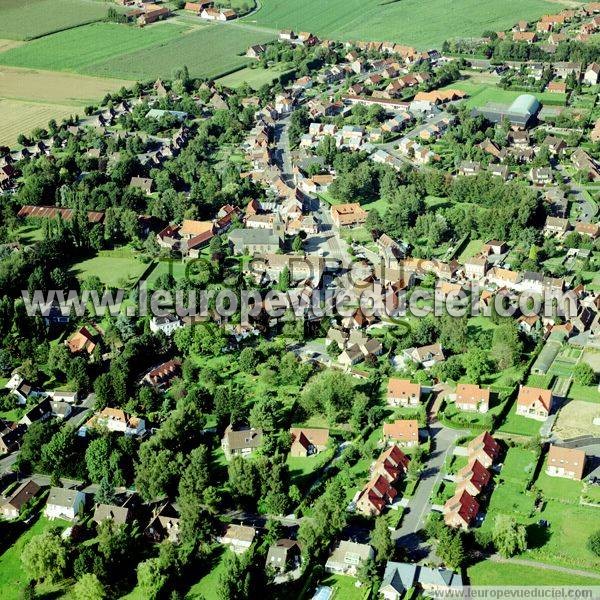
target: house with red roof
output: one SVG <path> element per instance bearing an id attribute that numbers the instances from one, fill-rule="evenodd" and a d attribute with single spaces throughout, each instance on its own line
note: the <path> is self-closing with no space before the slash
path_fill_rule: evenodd
<path id="1" fill-rule="evenodd" d="M 517 399 L 517 403 L 516 414 L 526 417 L 542 421 L 547 419 L 551 412 L 553 404 L 553 396 L 551 390 L 544 389 L 525 386 L 521 386 Z"/>
<path id="2" fill-rule="evenodd" d="M 470 495 L 475 497 L 479 495 L 488 484 L 491 478 L 491 474 L 478 459 L 473 459 L 464 467 L 458 472 L 455 480 L 456 486 L 456 492 L 467 491 Z"/>
<path id="3" fill-rule="evenodd" d="M 501 448 L 497 441 L 491 436 L 489 432 L 483 432 L 469 443 L 467 448 L 469 460 L 477 459 L 485 468 L 489 468 L 498 458 L 501 452 Z"/>
<path id="4" fill-rule="evenodd" d="M 447 526 L 454 528 L 468 529 L 475 519 L 479 511 L 479 504 L 475 497 L 474 497 L 465 490 L 458 492 L 444 504 L 444 520 Z"/>

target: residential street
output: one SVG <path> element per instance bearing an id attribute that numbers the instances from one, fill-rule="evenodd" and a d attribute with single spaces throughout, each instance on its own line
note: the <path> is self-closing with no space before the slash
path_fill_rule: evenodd
<path id="1" fill-rule="evenodd" d="M 446 458 L 451 455 L 457 439 L 466 433 L 464 430 L 456 430 L 445 427 L 435 420 L 428 429 L 433 442 L 433 447 L 426 463 L 418 485 L 413 495 L 409 500 L 407 508 L 399 529 L 392 533 L 392 538 L 396 543 L 410 550 L 415 550 L 419 545 L 419 539 L 416 534 L 424 525 L 431 508 L 431 496 L 434 489 L 443 478 L 443 468 Z"/>

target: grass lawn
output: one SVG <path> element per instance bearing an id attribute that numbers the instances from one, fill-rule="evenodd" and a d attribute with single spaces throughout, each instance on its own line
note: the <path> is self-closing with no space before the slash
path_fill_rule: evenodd
<path id="1" fill-rule="evenodd" d="M 211 570 L 189 589 L 186 598 L 194 600 L 217 600 L 219 597 L 217 593 L 220 575 L 225 571 L 225 559 L 227 555 L 233 553 L 228 549 L 219 546 L 208 561 L 212 566 Z"/>
<path id="2" fill-rule="evenodd" d="M 558 477 L 552 477 L 546 474 L 546 464 L 545 462 L 534 485 L 541 490 L 545 498 L 551 498 L 560 502 L 564 502 L 578 504 L 582 493 L 583 485 L 582 481 L 576 481 Z"/>
<path id="3" fill-rule="evenodd" d="M 498 429 L 502 432 L 526 436 L 534 436 L 538 434 L 543 423 L 543 422 L 521 416 L 516 414 L 516 400 L 512 407 L 503 424 Z"/>
<path id="4" fill-rule="evenodd" d="M 524 487 L 523 483 L 514 483 L 507 481 L 497 483 L 494 489 L 491 497 L 483 527 L 491 530 L 494 525 L 495 517 L 500 514 L 507 514 L 514 515 L 520 522 L 529 522 L 530 516 L 534 508 L 534 499 L 532 495 L 524 493 Z"/>
<path id="5" fill-rule="evenodd" d="M 533 451 L 518 447 L 513 447 L 508 450 L 500 475 L 502 479 L 525 486 L 529 482 L 533 475 L 537 461 L 537 455 Z"/>
<path id="6" fill-rule="evenodd" d="M 0 39 L 9 39 L 24 40 L 44 35 L 56 31 L 99 20 L 105 17 L 108 9 L 106 4 L 90 0 L 21 0 L 2 0 L 0 7 Z"/>
<path id="7" fill-rule="evenodd" d="M 580 400 L 588 402 L 600 403 L 600 392 L 596 385 L 592 386 L 584 386 L 574 383 L 572 383 L 568 393 L 568 397 L 576 400 Z"/>
<path id="8" fill-rule="evenodd" d="M 327 464 L 333 456 L 335 451 L 333 448 L 316 455 L 305 457 L 296 457 L 288 456 L 287 463 L 292 481 L 301 488 L 306 486 L 312 480 L 311 476 Z"/>
<path id="9" fill-rule="evenodd" d="M 513 563 L 498 563 L 491 561 L 483 561 L 468 568 L 468 574 L 471 585 L 487 585 L 508 586 L 517 584 L 526 586 L 553 585 L 598 585 L 598 579 L 581 577 L 545 569 L 537 569 L 530 566 Z"/>
<path id="10" fill-rule="evenodd" d="M 549 500 L 541 512 L 537 513 L 533 520 L 535 523 L 539 519 L 545 519 L 551 524 L 547 530 L 541 530 L 535 525 L 530 525 L 528 529 L 528 543 L 531 549 L 526 553 L 525 557 L 545 562 L 600 573 L 600 557 L 595 556 L 587 547 L 587 541 L 590 534 L 597 528 L 593 525 L 598 523 L 599 509 L 595 507 L 577 506 Z"/>
<path id="11" fill-rule="evenodd" d="M 357 242 L 369 242 L 373 240 L 371 233 L 364 227 L 359 226 L 359 227 L 348 228 L 344 228 L 340 230 L 341 237 L 348 242 L 352 241 Z"/>
<path id="12" fill-rule="evenodd" d="M 79 72 L 98 63 L 144 49 L 146 56 L 146 63 L 151 62 L 152 53 L 147 49 L 151 47 L 160 47 L 169 41 L 181 36 L 186 28 L 177 25 L 162 23 L 157 26 L 142 28 L 112 23 L 94 23 L 87 25 L 50 35 L 0 54 L 0 64 L 38 69 Z M 124 77 L 125 80 L 133 77 Z"/>
<path id="13" fill-rule="evenodd" d="M 21 597 L 21 590 L 28 581 L 28 577 L 22 569 L 21 558 L 22 551 L 24 547 L 34 536 L 39 535 L 46 531 L 52 527 L 59 527 L 63 529 L 69 524 L 60 520 L 50 521 L 44 516 L 40 516 L 35 523 L 21 534 L 18 538 L 0 557 L 0 585 L 1 595 L 3 600 L 19 600 Z M 42 592 L 46 593 L 59 592 L 63 586 L 59 584 L 53 586 L 47 585 L 41 585 L 37 587 L 36 591 L 41 594 Z"/>
<path id="14" fill-rule="evenodd" d="M 127 287 L 133 284 L 142 274 L 148 265 L 135 258 L 132 251 L 128 252 L 121 249 L 100 251 L 98 255 L 90 259 L 85 260 L 75 264 L 72 269 L 77 278 L 82 280 L 94 275 L 98 277 L 105 285 L 115 287 L 123 285 Z"/>
<path id="15" fill-rule="evenodd" d="M 331 598 L 331 600 L 363 600 L 366 595 L 367 589 L 366 587 L 356 587 L 357 579 L 351 576 L 339 575 L 330 575 L 318 584 L 321 585 L 331 587 L 333 591 Z"/>
<path id="16" fill-rule="evenodd" d="M 473 257 L 478 254 L 481 250 L 483 245 L 483 240 L 471 240 L 467 245 L 457 259 L 460 263 L 464 263 L 464 261 Z"/>
<path id="17" fill-rule="evenodd" d="M 160 261 L 147 278 L 147 282 L 148 288 L 153 288 L 159 276 L 170 273 L 178 281 L 185 277 L 187 263 L 177 260 L 173 261 Z"/>
<path id="18" fill-rule="evenodd" d="M 523 19 L 532 20 L 553 9 L 554 5 L 542 0 L 529 0 L 526 4 L 519 0 L 505 0 L 501 3 L 491 0 L 484 0 L 474 3 L 469 0 L 433 0 L 425 4 L 420 0 L 403 0 L 399 2 L 382 2 L 378 0 L 328 0 L 327 10 L 323 10 L 323 0 L 306 0 L 299 2 L 292 0 L 261 0 L 262 8 L 247 19 L 277 30 L 285 27 L 301 31 L 310 31 L 321 37 L 345 40 L 387 40 L 413 45 L 422 49 L 440 45 L 448 36 L 465 37 L 479 36 L 487 29 L 496 31 L 514 25 L 516 13 Z"/>
<path id="19" fill-rule="evenodd" d="M 246 67 L 238 71 L 217 79 L 217 83 L 229 87 L 234 88 L 246 83 L 256 90 L 262 86 L 274 82 L 282 75 L 290 71 L 288 71 L 275 67 L 266 69 Z"/>
<path id="20" fill-rule="evenodd" d="M 381 217 L 385 212 L 389 204 L 386 200 L 379 198 L 381 199 L 362 205 L 362 208 L 368 212 L 372 210 L 377 210 Z"/>

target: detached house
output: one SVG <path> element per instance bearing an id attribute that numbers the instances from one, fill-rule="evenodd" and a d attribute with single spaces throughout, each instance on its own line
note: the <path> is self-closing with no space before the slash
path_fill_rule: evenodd
<path id="1" fill-rule="evenodd" d="M 562 447 L 551 445 L 549 449 L 547 463 L 546 473 L 550 476 L 566 478 L 576 480 L 582 480 L 584 473 L 586 460 L 586 456 L 585 452 L 581 450 Z"/>
<path id="2" fill-rule="evenodd" d="M 15 489 L 13 493 L 7 498 L 5 502 L 0 508 L 0 515 L 6 519 L 15 519 L 19 517 L 21 510 L 26 504 L 40 493 L 41 487 L 32 480 L 27 480 Z"/>
<path id="3" fill-rule="evenodd" d="M 526 417 L 538 420 L 546 420 L 551 413 L 553 402 L 552 390 L 523 386 L 521 386 L 518 396 L 516 414 Z"/>
<path id="4" fill-rule="evenodd" d="M 292 442 L 290 450 L 290 455 L 294 457 L 305 457 L 322 452 L 326 449 L 329 439 L 329 429 L 305 428 L 291 428 L 290 433 L 292 438 Z"/>
<path id="5" fill-rule="evenodd" d="M 367 544 L 362 544 L 345 540 L 339 542 L 338 546 L 332 552 L 325 565 L 325 571 L 330 573 L 356 576 L 361 565 L 364 561 L 374 558 L 374 552 L 371 546 Z"/>
<path id="6" fill-rule="evenodd" d="M 391 423 L 384 423 L 383 428 L 383 437 L 385 441 L 396 444 L 402 447 L 413 447 L 419 445 L 419 425 L 417 420 L 413 419 L 399 419 Z"/>
<path id="7" fill-rule="evenodd" d="M 126 413 L 120 409 L 105 407 L 102 411 L 98 412 L 81 427 L 79 431 L 80 435 L 85 436 L 88 429 L 102 428 L 106 428 L 108 431 L 122 433 L 129 436 L 139 436 L 145 434 L 145 420 Z"/>
<path id="8" fill-rule="evenodd" d="M 50 490 L 44 514 L 51 520 L 58 518 L 65 520 L 74 520 L 84 510 L 86 496 L 83 492 L 73 489 L 69 489 L 57 487 L 52 487 Z"/>
<path id="9" fill-rule="evenodd" d="M 458 409 L 465 411 L 485 413 L 488 412 L 489 408 L 490 390 L 482 388 L 476 385 L 468 384 L 458 384 L 456 389 L 455 400 L 455 404 Z"/>
<path id="10" fill-rule="evenodd" d="M 232 551 L 238 553 L 242 553 L 249 549 L 253 542 L 256 536 L 256 531 L 255 527 L 242 525 L 230 524 L 225 529 L 222 534 L 216 539 L 220 543 L 229 546 Z"/>
<path id="11" fill-rule="evenodd" d="M 235 429 L 231 423 L 225 430 L 224 435 L 221 441 L 221 446 L 228 461 L 235 455 L 239 455 L 243 457 L 251 455 L 256 448 L 261 446 L 263 433 L 261 429 L 256 429 L 248 427 Z"/>
<path id="12" fill-rule="evenodd" d="M 301 546 L 296 540 L 288 539 L 279 539 L 276 543 L 271 545 L 268 550 L 265 565 L 270 568 L 279 573 L 284 573 L 299 566 L 301 562 Z"/>
<path id="13" fill-rule="evenodd" d="M 421 388 L 420 384 L 414 384 L 405 379 L 391 378 L 389 379 L 387 391 L 387 404 L 393 406 L 416 406 L 420 404 Z"/>

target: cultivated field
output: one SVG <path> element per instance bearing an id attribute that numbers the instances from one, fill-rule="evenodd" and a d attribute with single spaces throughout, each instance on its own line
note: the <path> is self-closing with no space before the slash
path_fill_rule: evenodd
<path id="1" fill-rule="evenodd" d="M 476 2 L 469 0 L 406 0 L 387 2 L 379 0 L 330 0 L 325 4 L 320 0 L 262 0 L 262 8 L 256 13 L 248 17 L 249 21 L 276 29 L 289 28 L 302 31 L 310 31 L 321 36 L 335 39 L 388 40 L 411 44 L 421 48 L 439 45 L 448 37 L 467 37 L 480 36 L 484 30 L 501 30 L 513 25 L 517 19 L 531 20 L 544 14 L 558 9 L 556 4 L 540 0 L 502 0 L 480 0 Z"/>
<path id="2" fill-rule="evenodd" d="M 0 96 L 4 98 L 27 101 L 34 98 L 36 102 L 41 102 L 80 106 L 94 102 L 98 102 L 106 93 L 115 91 L 124 86 L 131 87 L 131 81 L 115 79 L 91 77 L 65 73 L 0 66 Z"/>
<path id="3" fill-rule="evenodd" d="M 119 55 L 105 61 L 96 63 L 82 70 L 85 74 L 140 80 L 153 79 L 157 77 L 170 77 L 175 69 L 184 65 L 188 66 L 190 74 L 195 77 L 215 77 L 249 63 L 252 59 L 247 59 L 243 55 L 249 46 L 275 39 L 273 34 L 251 31 L 232 26 L 216 24 L 207 26 L 148 49 L 136 51 Z M 159 26 L 167 29 L 175 26 L 164 23 Z"/>
<path id="4" fill-rule="evenodd" d="M 3 0 L 0 4 L 0 38 L 23 40 L 38 37 L 57 31 L 100 20 L 105 17 L 110 5 L 94 0 Z"/>
<path id="5" fill-rule="evenodd" d="M 0 144 L 12 146 L 16 143 L 17 138 L 20 133 L 27 133 L 38 127 L 45 127 L 50 119 L 60 120 L 78 112 L 76 107 L 66 105 L 25 102 L 0 98 L 0 140 Z"/>
<path id="6" fill-rule="evenodd" d="M 145 48 L 144 61 L 149 62 L 151 55 L 146 49 L 176 39 L 186 28 L 178 25 L 162 23 L 155 26 L 142 29 L 113 23 L 96 23 L 47 36 L 0 54 L 0 64 L 27 68 L 79 72 L 97 63 Z"/>
<path id="7" fill-rule="evenodd" d="M 245 65 L 251 61 L 243 56 L 248 46 L 273 39 L 273 34 L 251 31 L 226 25 L 204 25 L 192 28 L 169 21 L 142 29 L 111 23 L 96 23 L 44 37 L 0 54 L 0 64 L 9 66 L 57 71 L 68 71 L 103 77 L 140 80 L 171 76 L 174 69 L 186 64 L 192 76 L 205 77 L 214 77 Z"/>

